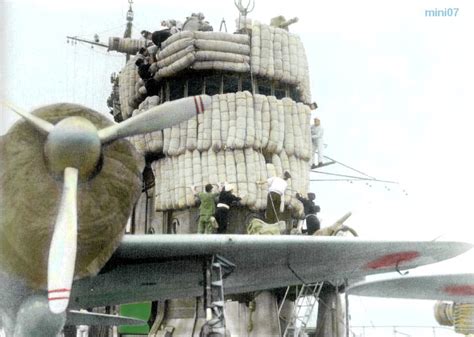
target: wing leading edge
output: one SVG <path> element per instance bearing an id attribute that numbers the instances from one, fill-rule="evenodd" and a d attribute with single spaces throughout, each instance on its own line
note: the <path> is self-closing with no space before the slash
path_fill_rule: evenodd
<path id="1" fill-rule="evenodd" d="M 444 275 L 435 275 L 413 276 L 396 278 L 358 283 L 348 288 L 349 295 L 370 296 L 396 298 L 438 300 L 448 300 L 458 302 L 465 302 L 474 303 L 474 274 L 448 274 Z"/>
<path id="2" fill-rule="evenodd" d="M 109 262 L 97 276 L 76 281 L 73 287 L 71 308 L 81 308 L 162 299 L 199 296 L 202 291 L 203 260 L 213 255 L 219 255 L 235 264 L 237 268 L 224 280 L 226 294 L 246 292 L 325 280 L 338 280 L 356 278 L 371 274 L 413 268 L 451 258 L 472 248 L 472 244 L 457 242 L 445 242 L 371 241 L 352 238 L 300 236 L 205 235 L 190 234 L 188 235 L 142 235 L 126 236 Z"/>

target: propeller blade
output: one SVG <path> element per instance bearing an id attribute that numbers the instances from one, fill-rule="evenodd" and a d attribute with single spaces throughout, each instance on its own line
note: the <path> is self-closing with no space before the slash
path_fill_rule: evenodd
<path id="1" fill-rule="evenodd" d="M 8 108 L 22 117 L 29 123 L 39 131 L 44 134 L 48 135 L 54 127 L 54 125 L 34 115 L 27 113 L 16 107 L 12 104 L 7 102 L 3 102 L 3 104 L 7 106 Z"/>
<path id="2" fill-rule="evenodd" d="M 78 169 L 67 167 L 64 172 L 64 178 L 62 196 L 58 214 L 56 221 L 49 253 L 48 268 L 48 295 L 49 307 L 51 311 L 56 314 L 64 312 L 68 306 L 70 293 L 73 280 L 76 256 L 77 244 L 77 199 Z"/>
<path id="3" fill-rule="evenodd" d="M 165 103 L 161 105 L 152 108 L 144 113 L 137 115 L 122 122 L 103 129 L 99 131 L 99 137 L 102 144 L 110 142 L 120 138 L 161 130 L 183 122 L 203 112 L 211 106 L 211 97 L 206 95 L 189 97 Z"/>

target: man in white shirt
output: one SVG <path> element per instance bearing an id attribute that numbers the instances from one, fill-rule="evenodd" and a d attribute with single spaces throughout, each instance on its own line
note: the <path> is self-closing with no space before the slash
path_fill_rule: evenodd
<path id="1" fill-rule="evenodd" d="M 285 170 L 283 179 L 279 177 L 275 176 L 271 177 L 267 179 L 268 187 L 267 205 L 266 212 L 266 223 L 275 223 L 281 220 L 280 218 L 284 211 L 284 194 L 288 184 L 287 180 L 291 178 L 290 172 L 286 171 Z"/>
<path id="2" fill-rule="evenodd" d="M 324 131 L 320 124 L 320 120 L 318 118 L 314 118 L 314 123 L 311 127 L 311 135 L 313 150 L 313 162 L 311 168 L 313 169 L 322 165 L 323 163 L 323 152 L 324 146 L 323 139 Z M 316 153 L 317 151 L 317 155 L 318 159 L 316 163 Z"/>

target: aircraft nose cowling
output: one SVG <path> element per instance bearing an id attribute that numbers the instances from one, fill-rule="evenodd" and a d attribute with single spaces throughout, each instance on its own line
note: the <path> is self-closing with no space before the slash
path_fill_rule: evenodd
<path id="1" fill-rule="evenodd" d="M 51 175 L 43 154 L 47 138 L 24 121 L 18 121 L 0 141 L 0 185 L 2 186 L 0 200 L 0 267 L 7 272 L 22 277 L 32 289 L 46 289 L 48 254 L 62 191 L 62 183 Z M 109 258 L 120 242 L 129 216 L 141 190 L 141 174 L 143 167 L 143 160 L 127 140 L 118 140 L 103 147 L 100 168 L 94 177 L 79 183 L 77 195 L 78 219 L 77 256 L 75 268 L 75 278 L 84 277 L 96 274 Z M 99 130 L 113 124 L 106 117 L 92 110 L 76 104 L 61 103 L 40 108 L 31 113 L 53 124 L 72 116 L 80 116 L 89 120 Z"/>

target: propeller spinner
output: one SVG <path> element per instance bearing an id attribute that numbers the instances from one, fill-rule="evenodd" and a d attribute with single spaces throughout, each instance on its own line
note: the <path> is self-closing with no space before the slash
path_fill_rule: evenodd
<path id="1" fill-rule="evenodd" d="M 62 194 L 49 252 L 48 263 L 48 297 L 50 310 L 54 313 L 60 313 L 65 311 L 69 302 L 69 296 L 74 276 L 77 248 L 77 223 L 78 213 L 77 204 L 78 182 L 91 180 L 100 173 L 104 144 L 109 144 L 119 139 L 138 134 L 160 130 L 182 122 L 204 112 L 211 104 L 211 98 L 207 96 L 194 96 L 163 104 L 131 118 L 122 123 L 114 125 L 98 130 L 95 125 L 86 118 L 78 116 L 64 118 L 54 125 L 36 116 L 24 113 L 10 106 L 11 109 L 19 114 L 39 132 L 47 135 L 44 147 L 44 157 L 49 172 L 57 180 L 62 180 Z"/>

